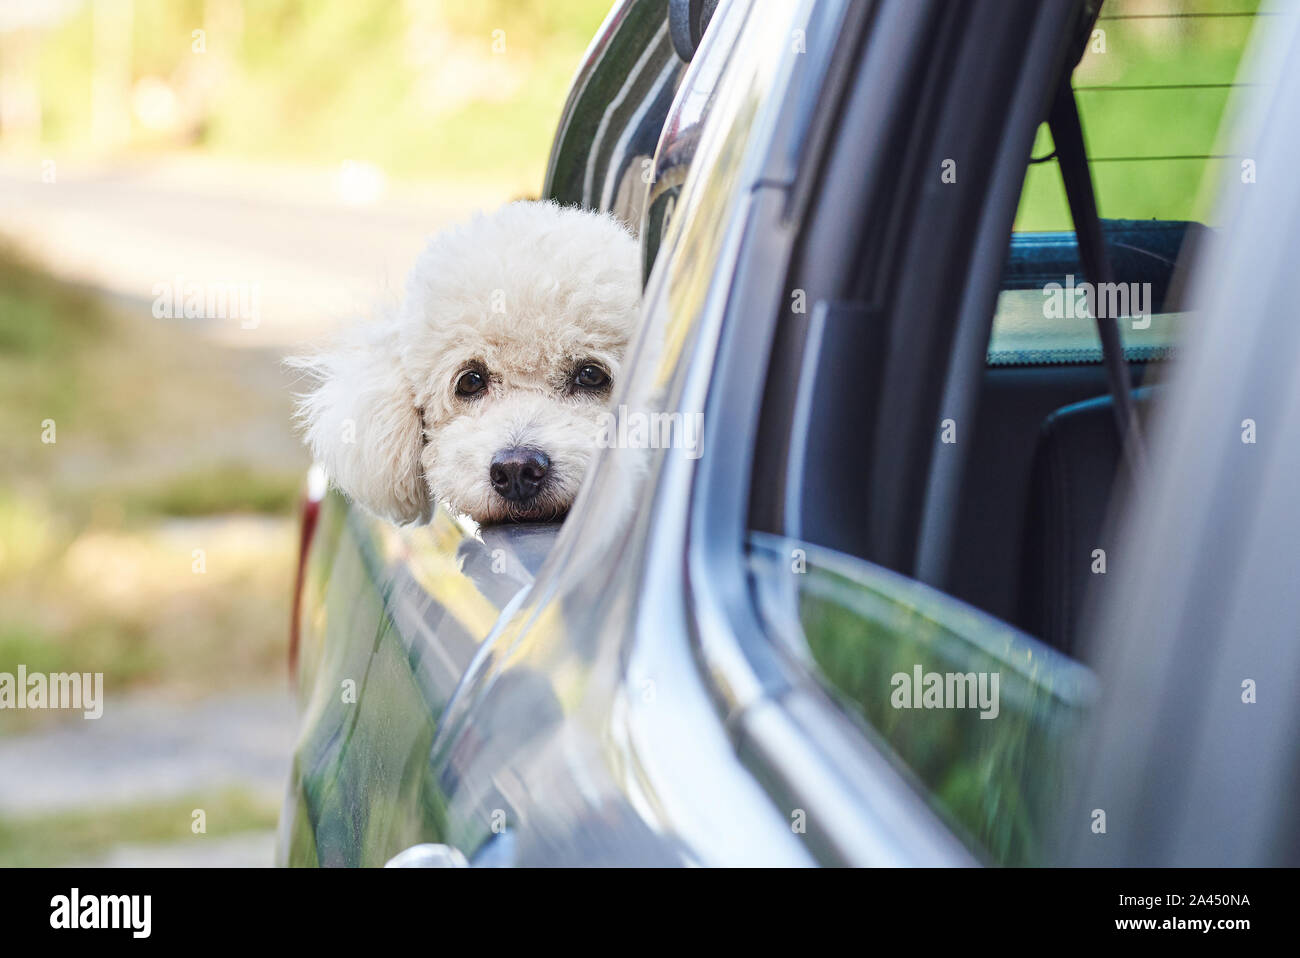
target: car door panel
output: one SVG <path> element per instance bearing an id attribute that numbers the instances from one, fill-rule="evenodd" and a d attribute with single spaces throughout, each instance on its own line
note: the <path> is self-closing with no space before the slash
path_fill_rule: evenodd
<path id="1" fill-rule="evenodd" d="M 443 799 L 429 766 L 429 753 L 444 710 L 500 612 L 527 583 L 554 537 L 555 526 L 505 527 L 482 537 L 440 508 L 427 527 L 398 530 L 352 507 L 335 492 L 322 502 L 316 535 L 308 557 L 300 614 L 301 652 L 297 679 L 302 715 L 282 827 L 281 861 L 287 864 L 378 866 L 409 845 L 439 839 L 447 832 Z"/>

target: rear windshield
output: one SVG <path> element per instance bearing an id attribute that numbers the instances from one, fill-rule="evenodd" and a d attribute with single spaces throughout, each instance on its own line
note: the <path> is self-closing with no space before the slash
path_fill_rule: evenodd
<path id="1" fill-rule="evenodd" d="M 1230 153 L 1227 117 L 1240 79 L 1239 70 L 1251 31 L 1272 15 L 1258 0 L 1105 0 L 1083 57 L 1073 76 L 1097 201 L 1117 282 L 1104 290 L 1089 288 L 1080 271 L 1071 217 L 1047 124 L 1040 127 L 1026 174 L 988 351 L 989 366 L 1096 363 L 1102 358 L 1089 295 L 1105 297 L 1104 308 L 1118 319 L 1127 360 L 1142 363 L 1169 358 L 1186 328 L 1187 263 L 1213 221 L 1216 193 L 1229 173 L 1239 173 L 1242 184 L 1254 181 L 1253 160 Z"/>
<path id="2" fill-rule="evenodd" d="M 1257 0 L 1105 0 L 1085 55 L 1073 75 L 1101 217 L 1138 220 L 1192 221 L 1209 225 L 1214 205 L 1214 192 L 1228 163 L 1238 167 L 1244 158 L 1227 155 L 1221 129 L 1249 35 L 1259 21 L 1271 15 Z M 1059 172 L 1051 162 L 1030 165 L 1016 220 L 1016 231 L 1071 230 L 1071 222 Z M 1051 154 L 1052 141 L 1045 125 L 1040 129 L 1034 156 Z"/>

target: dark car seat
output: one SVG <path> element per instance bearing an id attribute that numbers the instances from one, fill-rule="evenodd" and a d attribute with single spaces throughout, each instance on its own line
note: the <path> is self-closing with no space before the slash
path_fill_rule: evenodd
<path id="1" fill-rule="evenodd" d="M 1091 592 L 1101 590 L 1122 560 L 1114 555 L 1109 516 L 1116 494 L 1130 478 L 1122 459 L 1120 444 L 1109 395 L 1064 406 L 1047 417 L 1040 431 L 1032 464 L 1023 535 L 1017 625 L 1061 651 L 1078 658 L 1077 642 L 1080 616 Z M 1133 391 L 1140 419 L 1148 420 L 1158 386 Z"/>

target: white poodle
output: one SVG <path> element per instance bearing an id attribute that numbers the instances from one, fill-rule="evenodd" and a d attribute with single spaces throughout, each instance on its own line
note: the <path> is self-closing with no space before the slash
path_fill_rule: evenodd
<path id="1" fill-rule="evenodd" d="M 289 361 L 313 376 L 313 390 L 300 397 L 299 413 L 315 457 L 349 498 L 397 524 L 428 521 L 435 500 L 480 522 L 558 518 L 570 507 L 594 449 L 610 393 L 638 315 L 641 291 L 638 246 L 630 233 L 612 217 L 550 203 L 520 201 L 434 236 L 408 277 L 403 304 L 392 315 L 354 329 L 320 355 Z"/>

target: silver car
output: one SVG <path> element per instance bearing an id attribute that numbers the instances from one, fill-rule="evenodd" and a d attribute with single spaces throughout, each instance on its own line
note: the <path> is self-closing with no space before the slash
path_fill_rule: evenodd
<path id="1" fill-rule="evenodd" d="M 306 506 L 294 649 L 302 726 L 281 824 L 280 862 L 293 865 L 654 865 L 1295 864 L 1300 857 L 1289 778 L 1294 767 L 1300 564 L 1298 329 L 1289 306 L 1300 184 L 1288 174 L 1236 183 L 1239 156 L 1269 170 L 1293 155 L 1294 123 L 1244 124 L 1227 162 L 1209 141 L 1237 96 L 1249 107 L 1300 102 L 1297 18 L 1275 16 L 1262 52 L 1247 62 L 1248 38 L 1171 81 L 1148 79 L 1177 58 L 1149 41 L 1126 3 L 1085 0 L 807 0 L 803 2 L 621 0 L 609 14 L 573 84 L 547 172 L 546 193 L 563 202 L 612 210 L 640 232 L 646 273 L 643 321 L 611 403 L 621 430 L 598 454 L 565 522 L 481 527 L 441 509 L 426 527 L 395 529 L 318 487 Z M 1159 117 L 1207 88 L 1225 91 L 1206 111 L 1204 143 L 1138 143 L 1127 153 L 1096 154 L 1116 118 Z M 1181 178 L 1190 163 L 1228 184 L 1213 206 L 1195 206 Z M 1098 308 L 1106 291 L 1136 291 L 1125 309 Z M 1241 86 L 1239 61 L 1260 75 Z"/>

